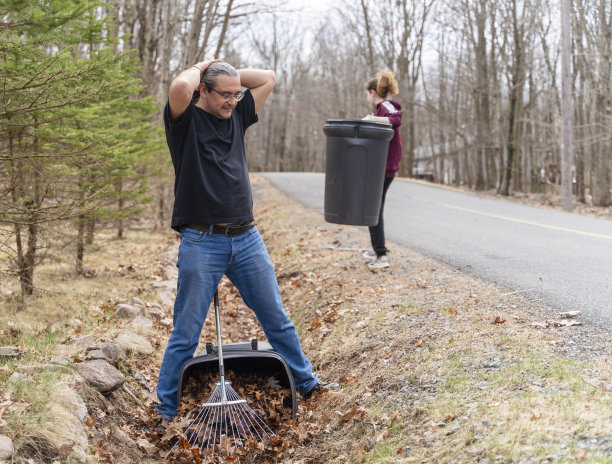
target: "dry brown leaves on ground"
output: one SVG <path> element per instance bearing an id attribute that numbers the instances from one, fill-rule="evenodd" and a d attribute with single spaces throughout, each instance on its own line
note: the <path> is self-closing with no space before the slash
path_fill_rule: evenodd
<path id="1" fill-rule="evenodd" d="M 189 379 L 184 391 L 178 414 L 172 422 L 160 424 L 154 412 L 149 411 L 145 426 L 149 441 L 157 448 L 156 454 L 170 463 L 195 463 L 200 464 L 222 462 L 265 463 L 288 459 L 295 451 L 295 447 L 306 444 L 320 432 L 309 411 L 320 396 L 314 396 L 309 403 L 300 406 L 299 419 L 292 419 L 292 394 L 290 388 L 281 388 L 276 379 L 250 375 L 245 376 L 230 370 L 226 378 L 240 398 L 246 400 L 248 407 L 240 406 L 240 409 L 228 406 L 214 407 L 204 406 L 213 393 L 219 380 L 217 372 L 205 372 Z M 228 434 L 217 434 L 218 430 L 227 430 Z M 226 417 L 227 422 L 223 422 L 218 413 Z M 249 410 L 253 410 L 257 417 L 250 415 Z"/>

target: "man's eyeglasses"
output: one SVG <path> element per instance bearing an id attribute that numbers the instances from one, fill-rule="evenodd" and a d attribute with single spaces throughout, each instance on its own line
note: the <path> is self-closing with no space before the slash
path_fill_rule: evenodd
<path id="1" fill-rule="evenodd" d="M 220 95 L 223 99 L 227 101 L 231 101 L 233 99 L 237 101 L 240 101 L 244 96 L 244 92 L 240 91 L 234 94 L 226 92 L 220 92 L 213 88 L 207 86 L 207 87 L 209 91 L 213 91 Z"/>

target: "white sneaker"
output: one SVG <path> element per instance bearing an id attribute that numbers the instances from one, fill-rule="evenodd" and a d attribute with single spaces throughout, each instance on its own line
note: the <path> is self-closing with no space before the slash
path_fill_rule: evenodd
<path id="1" fill-rule="evenodd" d="M 377 257 L 374 261 L 369 263 L 368 266 L 371 269 L 382 269 L 390 266 L 387 256 L 379 256 L 381 257 Z"/>
<path id="2" fill-rule="evenodd" d="M 363 253 L 363 257 L 367 260 L 372 262 L 376 260 L 377 258 L 377 257 L 376 253 L 372 250 L 369 250 Z"/>

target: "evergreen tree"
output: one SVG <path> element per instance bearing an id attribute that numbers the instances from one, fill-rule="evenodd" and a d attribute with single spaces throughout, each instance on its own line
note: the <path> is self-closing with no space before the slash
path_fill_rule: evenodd
<path id="1" fill-rule="evenodd" d="M 111 213 L 110 205 L 121 195 L 139 204 L 144 200 L 145 184 L 146 146 L 161 140 L 160 129 L 147 122 L 155 108 L 154 101 L 137 98 L 141 86 L 134 77 L 135 67 L 127 52 L 116 53 L 110 44 L 113 39 L 103 18 L 98 18 L 100 3 L 89 0 L 14 0 L 0 2 L 0 65 L 0 157 L 2 164 L 0 195 L 0 223 L 12 230 L 12 240 L 4 234 L 0 250 L 13 265 L 14 273 L 20 279 L 22 294 L 31 294 L 34 288 L 34 270 L 37 256 L 46 248 L 44 233 L 54 227 L 65 225 L 65 221 Z M 116 180 L 121 177 L 131 179 L 130 189 L 115 190 Z"/>

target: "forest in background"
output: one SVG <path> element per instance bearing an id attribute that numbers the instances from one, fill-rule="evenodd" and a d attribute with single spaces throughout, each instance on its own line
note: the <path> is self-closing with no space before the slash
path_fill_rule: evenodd
<path id="1" fill-rule="evenodd" d="M 121 238 L 125 219 L 138 215 L 158 227 L 168 227 L 173 195 L 173 172 L 163 134 L 161 114 L 171 80 L 182 70 L 196 62 L 213 57 L 223 59 L 238 67 L 267 67 L 277 72 L 277 87 L 247 136 L 249 165 L 252 171 L 324 171 L 326 139 L 321 128 L 329 118 L 359 118 L 369 112 L 363 84 L 385 66 L 395 71 L 401 92 L 394 98 L 402 104 L 404 152 L 399 176 L 432 178 L 436 182 L 507 194 L 514 192 L 552 192 L 560 182 L 561 122 L 560 12 L 558 2 L 506 0 L 343 0 L 318 12 L 282 1 L 218 0 L 107 0 L 4 0 L 0 2 L 1 31 L 0 206 L 0 279 L 19 279 L 22 294 L 33 293 L 36 263 L 53 258 L 53 249 L 74 247 L 75 273 L 87 274 L 84 255 L 97 227 L 113 224 Z M 610 151 L 612 143 L 612 4 L 605 0 L 573 0 L 571 5 L 574 126 L 573 176 L 575 200 L 603 207 L 610 204 Z"/>

